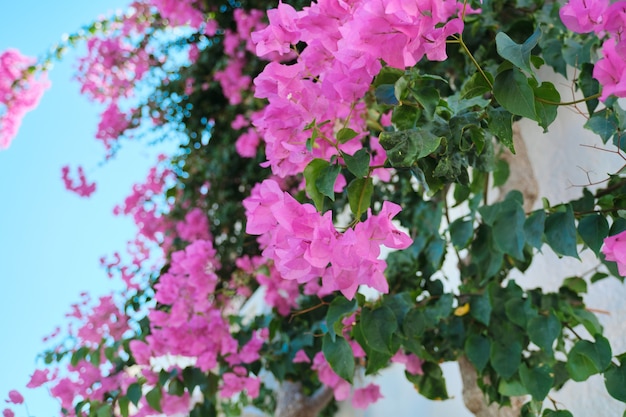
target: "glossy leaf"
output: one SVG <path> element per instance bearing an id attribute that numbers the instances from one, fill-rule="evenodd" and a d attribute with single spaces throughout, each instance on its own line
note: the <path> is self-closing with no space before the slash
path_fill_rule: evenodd
<path id="1" fill-rule="evenodd" d="M 304 175 L 306 182 L 306 190 L 308 194 L 313 201 L 317 210 L 322 212 L 324 201 L 324 194 L 318 189 L 317 180 L 323 175 L 325 171 L 330 165 L 328 161 L 321 159 L 314 159 L 304 168 Z"/>
<path id="2" fill-rule="evenodd" d="M 373 192 L 373 187 L 372 178 L 356 178 L 349 184 L 347 188 L 349 205 L 353 214 L 354 214 L 355 218 L 359 218 L 370 206 Z"/>
<path id="3" fill-rule="evenodd" d="M 528 73 L 533 73 L 530 64 L 530 55 L 532 50 L 537 44 L 541 36 L 541 30 L 537 29 L 523 44 L 518 44 L 511 39 L 506 33 L 500 32 L 496 35 L 496 47 L 499 55 L 510 62 L 514 65 Z"/>
<path id="4" fill-rule="evenodd" d="M 552 353 L 552 345 L 561 332 L 562 328 L 561 324 L 555 315 L 552 312 L 546 316 L 544 315 L 539 315 L 528 322 L 527 330 L 531 341 L 541 348 L 541 349 L 550 354 Z"/>
<path id="5" fill-rule="evenodd" d="M 545 221 L 546 215 L 544 210 L 540 209 L 533 212 L 528 217 L 525 221 L 524 226 L 524 232 L 527 243 L 536 248 L 540 249 L 543 243 L 543 238 L 545 227 Z"/>
<path id="6" fill-rule="evenodd" d="M 373 310 L 364 307 L 361 312 L 360 327 L 368 346 L 372 349 L 379 352 L 387 354 L 391 354 L 396 353 L 391 351 L 391 346 L 392 336 L 398 330 L 397 320 L 392 310 L 386 306 L 382 306 Z"/>
<path id="7" fill-rule="evenodd" d="M 570 205 L 566 205 L 566 211 L 557 212 L 549 215 L 546 220 L 545 225 L 545 233 L 546 241 L 558 256 L 570 256 L 578 258 L 578 254 L 576 246 L 576 239 L 577 235 L 573 211 Z"/>
<path id="8" fill-rule="evenodd" d="M 604 379 L 606 388 L 609 394 L 614 398 L 622 402 L 626 402 L 626 364 L 622 363 L 620 366 L 612 365 L 604 374 Z"/>
<path id="9" fill-rule="evenodd" d="M 489 361 L 490 355 L 490 342 L 488 338 L 478 334 L 471 334 L 466 340 L 464 348 L 465 349 L 465 353 L 470 361 L 476 368 L 479 373 L 483 370 Z"/>
<path id="10" fill-rule="evenodd" d="M 141 386 L 137 383 L 132 383 L 132 384 L 128 386 L 127 392 L 126 395 L 131 402 L 136 406 L 137 406 L 142 396 L 142 391 Z"/>
<path id="11" fill-rule="evenodd" d="M 406 378 L 413 383 L 417 391 L 426 398 L 433 400 L 444 400 L 449 398 L 447 392 L 446 385 L 442 370 L 437 364 L 430 362 L 424 362 L 422 365 L 423 375 L 416 375 L 405 372 Z"/>
<path id="12" fill-rule="evenodd" d="M 524 364 L 522 364 L 519 369 L 519 373 L 522 384 L 525 386 L 534 401 L 543 401 L 548 394 L 554 382 L 554 377 L 551 368 L 545 365 L 541 365 L 529 368 Z"/>
<path id="13" fill-rule="evenodd" d="M 353 155 L 346 154 L 342 154 L 344 160 L 349 171 L 353 174 L 358 178 L 364 177 L 368 175 L 369 170 L 370 160 L 370 156 L 366 149 L 362 148 Z"/>
<path id="14" fill-rule="evenodd" d="M 578 233 L 587 246 L 598 256 L 604 240 L 607 236 L 609 231 L 609 224 L 605 217 L 599 214 L 591 214 L 593 215 L 588 215 L 580 219 L 578 226 Z"/>
<path id="15" fill-rule="evenodd" d="M 356 298 L 349 300 L 342 296 L 336 296 L 330 304 L 326 316 L 326 321 L 329 333 L 333 342 L 334 340 L 335 342 L 336 334 L 341 334 L 341 329 L 344 327 L 340 320 L 357 310 L 358 304 Z"/>
<path id="16" fill-rule="evenodd" d="M 158 412 L 162 412 L 161 402 L 162 396 L 162 391 L 160 386 L 156 386 L 146 394 L 146 400 L 149 406 Z"/>
<path id="17" fill-rule="evenodd" d="M 521 360 L 522 347 L 520 343 L 516 341 L 508 342 L 510 341 L 495 341 L 491 343 L 490 352 L 490 362 L 495 371 L 503 378 L 509 378 L 515 374 L 520 366 Z"/>
<path id="18" fill-rule="evenodd" d="M 596 341 L 592 342 L 585 340 L 581 340 L 577 342 L 568 354 L 568 358 L 566 367 L 571 377 L 574 381 L 583 381 L 587 379 L 592 375 L 602 372 L 610 365 L 612 353 L 608 340 L 600 335 L 596 335 Z"/>
<path id="19" fill-rule="evenodd" d="M 501 72 L 496 78 L 494 84 L 494 95 L 499 104 L 512 114 L 528 118 L 532 120 L 536 120 L 536 110 L 533 90 L 529 84 L 527 77 L 519 70 L 514 68 Z"/>
<path id="20" fill-rule="evenodd" d="M 336 337 L 334 341 L 328 333 L 323 337 L 322 351 L 327 361 L 333 370 L 338 376 L 351 383 L 353 379 L 355 367 L 353 351 L 348 342 L 342 337 Z"/>
<path id="21" fill-rule="evenodd" d="M 336 136 L 337 139 L 340 144 L 343 144 L 358 136 L 358 133 L 353 130 L 354 129 L 348 128 L 343 128 L 338 131 L 338 132 Z"/>

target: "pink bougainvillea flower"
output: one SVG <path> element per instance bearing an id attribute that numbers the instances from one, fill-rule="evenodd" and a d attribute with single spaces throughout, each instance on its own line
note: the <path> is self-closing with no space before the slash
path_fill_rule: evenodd
<path id="1" fill-rule="evenodd" d="M 602 251 L 608 261 L 612 261 L 617 263 L 619 274 L 626 277 L 626 230 L 616 235 L 610 236 L 604 239 L 604 244 Z"/>
<path id="2" fill-rule="evenodd" d="M 600 32 L 603 28 L 604 13 L 609 5 L 609 0 L 571 0 L 562 7 L 559 12 L 562 21 L 567 28 L 578 33 Z"/>
<path id="3" fill-rule="evenodd" d="M 8 148 L 11 142 L 16 135 L 24 115 L 37 106 L 45 89 L 49 87 L 49 82 L 44 74 L 37 79 L 31 74 L 26 75 L 24 71 L 36 61 L 32 58 L 24 57 L 16 49 L 9 49 L 0 54 L 0 150 Z"/>
<path id="4" fill-rule="evenodd" d="M 79 166 L 78 169 L 78 184 L 75 184 L 73 178 L 72 180 L 69 176 L 70 167 L 65 165 L 62 169 L 62 178 L 65 186 L 67 190 L 74 192 L 82 197 L 89 197 L 96 189 L 96 183 L 88 183 L 84 172 L 83 168 Z"/>
<path id="5" fill-rule="evenodd" d="M 372 383 L 362 388 L 356 389 L 354 392 L 352 400 L 352 405 L 356 408 L 361 409 L 365 409 L 383 397 L 380 391 L 380 387 L 377 385 Z"/>
<path id="6" fill-rule="evenodd" d="M 49 376 L 49 369 L 46 369 L 42 370 L 36 370 L 32 375 L 30 380 L 26 386 L 28 388 L 36 388 L 42 385 L 47 382 L 51 379 Z"/>
<path id="7" fill-rule="evenodd" d="M 9 400 L 6 400 L 7 403 L 20 404 L 24 403 L 24 397 L 16 390 L 12 390 L 8 392 Z"/>
<path id="8" fill-rule="evenodd" d="M 15 417 L 15 416 L 14 412 L 10 409 L 9 408 L 5 408 L 2 412 L 2 416 L 5 417 Z"/>
<path id="9" fill-rule="evenodd" d="M 607 39 L 602 46 L 602 50 L 603 58 L 596 63 L 593 70 L 593 77 L 597 79 L 602 86 L 602 95 L 599 100 L 605 101 L 609 96 L 613 95 L 617 97 L 626 97 L 626 60 L 624 56 L 617 51 L 617 43 L 611 39 Z"/>

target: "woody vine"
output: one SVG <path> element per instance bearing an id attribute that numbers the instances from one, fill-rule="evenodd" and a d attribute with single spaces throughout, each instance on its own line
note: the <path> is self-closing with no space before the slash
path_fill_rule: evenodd
<path id="1" fill-rule="evenodd" d="M 394 362 L 406 365 L 406 377 L 425 398 L 448 398 L 440 363 L 459 360 L 473 373 L 485 405 L 507 406 L 522 416 L 568 416 L 577 414 L 548 398 L 568 380 L 582 381 L 601 373 L 609 395 L 626 403 L 626 366 L 622 352 L 614 352 L 595 315 L 584 304 L 587 283 L 626 276 L 626 222 L 622 208 L 626 186 L 621 170 L 574 201 L 528 211 L 521 189 L 495 200 L 495 189 L 506 184 L 510 170 L 503 152 L 515 154 L 514 123 L 524 117 L 549 130 L 559 107 L 584 107 L 585 127 L 598 135 L 599 146 L 611 147 L 623 158 L 622 130 L 626 127 L 626 114 L 617 99 L 626 95 L 622 82 L 626 56 L 622 37 L 626 13 L 626 2 L 572 0 L 564 5 L 539 0 L 433 1 L 370 0 L 305 2 L 144 0 L 132 3 L 126 15 L 97 22 L 70 36 L 50 55 L 35 61 L 9 49 L 0 56 L 0 146 L 7 149 L 25 113 L 34 107 L 46 87 L 49 63 L 80 42 L 86 42 L 88 54 L 79 61 L 77 78 L 85 95 L 106 105 L 97 133 L 107 157 L 123 150 L 124 137 L 141 132 L 162 132 L 164 140 L 181 140 L 178 154 L 162 157 L 147 177 L 116 210 L 135 219 L 138 234 L 128 254 L 115 254 L 104 262 L 107 272 L 125 281 L 127 289 L 86 307 L 74 306 L 75 322 L 42 357 L 45 365 L 34 372 L 28 388 L 46 385 L 59 400 L 62 414 L 74 416 L 239 415 L 244 407 L 253 406 L 269 415 L 333 415 L 337 401 L 350 400 L 355 408 L 366 408 L 382 396 L 376 383 L 354 386 L 356 372 L 374 375 Z M 593 251 L 599 262 L 588 276 L 564 278 L 558 293 L 522 288 L 509 274 L 529 268 L 537 251 L 550 249 L 560 256 L 578 258 L 581 251 Z M 543 65 L 568 78 L 584 99 L 561 97 L 554 85 L 536 75 Z M 86 197 L 97 190 L 80 168 L 77 181 L 67 167 L 62 176 L 68 189 Z M 441 267 L 447 256 L 456 258 L 461 283 L 451 293 Z M 251 311 L 253 297 L 264 297 L 265 311 Z M 17 406 L 24 398 L 16 389 L 8 400 Z M 5 417 L 14 416 L 14 406 L 3 411 Z M 383 258 L 381 247 L 393 250 Z"/>

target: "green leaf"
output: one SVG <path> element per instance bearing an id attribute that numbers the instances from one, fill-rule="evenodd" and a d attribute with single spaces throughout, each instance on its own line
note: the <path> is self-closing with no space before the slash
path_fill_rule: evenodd
<path id="1" fill-rule="evenodd" d="M 124 396 L 120 396 L 118 399 L 118 404 L 120 411 L 120 413 L 122 417 L 128 417 L 129 415 L 129 404 L 130 402 L 128 397 Z"/>
<path id="2" fill-rule="evenodd" d="M 194 367 L 186 367 L 182 372 L 183 382 L 188 391 L 191 392 L 198 386 L 202 388 L 207 385 L 209 381 L 206 374 L 198 368 Z"/>
<path id="3" fill-rule="evenodd" d="M 577 321 L 584 326 L 587 331 L 591 334 L 602 334 L 603 329 L 596 315 L 586 310 L 582 309 L 577 309 L 572 312 Z"/>
<path id="4" fill-rule="evenodd" d="M 326 321 L 328 329 L 328 333 L 330 334 L 332 341 L 334 341 L 337 333 L 341 334 L 341 330 L 343 326 L 340 320 L 357 310 L 358 304 L 356 298 L 349 300 L 342 296 L 337 295 L 330 304 L 326 316 Z"/>
<path id="5" fill-rule="evenodd" d="M 96 413 L 96 417 L 109 417 L 113 416 L 112 410 L 111 408 L 111 404 L 103 404 L 103 405 L 99 407 Z"/>
<path id="6" fill-rule="evenodd" d="M 351 210 L 355 217 L 355 218 L 359 219 L 364 212 L 370 207 L 373 190 L 373 186 L 372 177 L 367 178 L 356 178 L 347 186 L 348 199 Z"/>
<path id="7" fill-rule="evenodd" d="M 553 410 L 547 409 L 542 413 L 542 417 L 573 417 L 573 414 L 567 410 Z"/>
<path id="8" fill-rule="evenodd" d="M 466 354 L 468 358 L 475 367 L 480 374 L 489 361 L 490 353 L 490 342 L 488 338 L 478 334 L 471 334 L 466 340 L 464 348 Z"/>
<path id="9" fill-rule="evenodd" d="M 585 340 L 579 340 L 569 352 L 566 367 L 572 379 L 579 382 L 587 379 L 592 375 L 602 372 L 610 365 L 612 354 L 610 345 L 607 339 L 599 335 L 595 335 L 596 341 L 592 342 Z"/>
<path id="10" fill-rule="evenodd" d="M 578 78 L 578 84 L 581 90 L 585 97 L 589 97 L 599 93 L 600 89 L 600 85 L 598 81 L 593 77 L 593 71 L 594 65 L 589 63 L 584 63 L 581 70 L 580 74 Z M 597 98 L 592 100 L 587 100 L 585 103 L 587 107 L 589 114 L 593 114 L 599 103 L 599 101 Z"/>
<path id="11" fill-rule="evenodd" d="M 556 119 L 558 105 L 546 103 L 545 101 L 553 103 L 559 103 L 561 99 L 559 93 L 553 84 L 549 82 L 543 82 L 540 86 L 533 89 L 535 97 L 543 100 L 537 100 L 535 104 L 537 113 L 537 119 L 540 126 L 544 128 L 544 132 L 547 131 L 547 127 Z"/>
<path id="12" fill-rule="evenodd" d="M 525 219 L 524 211 L 521 205 L 512 203 L 503 205 L 503 208 L 493 224 L 493 236 L 496 247 L 505 253 L 510 255 L 519 260 L 524 260 L 523 250 L 525 243 L 524 225 Z"/>
<path id="13" fill-rule="evenodd" d="M 469 220 L 463 220 L 462 218 L 458 218 L 450 224 L 449 229 L 451 240 L 456 249 L 461 249 L 466 247 L 473 235 L 474 230 L 473 226 L 473 222 Z"/>
<path id="14" fill-rule="evenodd" d="M 599 135 L 604 143 L 607 143 L 617 132 L 618 121 L 614 113 L 606 109 L 604 109 L 593 114 L 587 121 L 584 126 L 587 129 Z"/>
<path id="15" fill-rule="evenodd" d="M 387 66 L 383 67 L 375 78 L 373 85 L 377 87 L 381 85 L 390 84 L 394 84 L 397 80 L 403 76 L 405 72 L 402 70 Z"/>
<path id="16" fill-rule="evenodd" d="M 317 210 L 321 212 L 323 210 L 324 196 L 318 188 L 317 181 L 322 175 L 325 169 L 326 169 L 330 166 L 329 162 L 323 159 L 315 158 L 304 168 L 304 175 L 306 182 L 306 190 L 308 194 L 313 201 Z"/>
<path id="17" fill-rule="evenodd" d="M 532 50 L 537 44 L 541 36 L 541 31 L 539 28 L 521 45 L 515 42 L 505 33 L 501 32 L 496 35 L 496 47 L 499 55 L 510 62 L 514 65 L 530 74 L 532 70 L 530 66 L 530 54 Z"/>
<path id="18" fill-rule="evenodd" d="M 495 165 L 495 168 L 493 172 L 493 187 L 499 187 L 505 184 L 508 179 L 510 175 L 510 168 L 508 162 L 503 159 L 498 159 Z"/>
<path id="19" fill-rule="evenodd" d="M 391 351 L 392 336 L 398 329 L 397 320 L 392 310 L 385 305 L 374 310 L 364 307 L 361 312 L 360 326 L 362 333 L 369 348 L 376 351 L 387 354 L 391 354 L 396 353 Z"/>
<path id="20" fill-rule="evenodd" d="M 315 180 L 315 185 L 321 194 L 328 197 L 333 201 L 335 200 L 334 186 L 337 178 L 341 169 L 341 167 L 337 164 L 332 164 L 323 168 L 320 173 L 319 177 Z"/>
<path id="21" fill-rule="evenodd" d="M 167 388 L 168 392 L 168 394 L 176 396 L 181 396 L 183 395 L 185 391 L 185 387 L 182 381 L 181 381 L 177 378 L 173 378 L 170 382 Z"/>
<path id="22" fill-rule="evenodd" d="M 480 72 L 477 72 L 473 74 L 463 86 L 461 90 L 461 98 L 466 99 L 478 96 L 481 96 L 491 91 L 491 87 Z M 488 72 L 487 75 L 490 80 L 491 84 L 493 84 L 493 77 Z"/>
<path id="23" fill-rule="evenodd" d="M 551 368 L 545 365 L 540 365 L 536 367 L 529 368 L 524 364 L 522 364 L 519 369 L 519 373 L 522 384 L 527 388 L 528 392 L 535 401 L 543 401 L 548 394 L 554 382 L 554 377 Z"/>
<path id="24" fill-rule="evenodd" d="M 416 375 L 405 372 L 406 377 L 415 387 L 418 392 L 425 397 L 432 400 L 444 400 L 449 398 L 447 393 L 445 380 L 442 371 L 438 364 L 430 362 L 424 362 L 422 365 L 423 375 Z"/>
<path id="25" fill-rule="evenodd" d="M 498 385 L 498 391 L 501 395 L 510 396 L 524 396 L 529 394 L 528 389 L 524 386 L 520 380 L 516 378 L 513 378 L 508 380 L 500 379 Z"/>
<path id="26" fill-rule="evenodd" d="M 411 129 L 416 127 L 419 118 L 421 114 L 421 109 L 415 106 L 401 105 L 394 108 L 392 115 L 392 122 L 398 130 L 402 130 Z"/>
<path id="27" fill-rule="evenodd" d="M 355 177 L 360 178 L 367 176 L 369 172 L 370 156 L 368 152 L 365 148 L 362 148 L 353 155 L 352 156 L 348 154 L 344 153 L 342 155 L 348 169 Z"/>
<path id="28" fill-rule="evenodd" d="M 515 155 L 512 126 L 513 116 L 510 112 L 503 108 L 495 108 L 489 107 L 487 111 L 489 118 L 489 129 L 500 141 L 504 145 Z"/>
<path id="29" fill-rule="evenodd" d="M 499 104 L 512 114 L 522 116 L 533 120 L 537 119 L 534 95 L 533 91 L 526 77 L 520 70 L 515 68 L 506 70 L 497 75 L 494 84 L 494 95 Z"/>
<path id="30" fill-rule="evenodd" d="M 161 386 L 157 386 L 149 391 L 146 395 L 146 400 L 149 406 L 155 410 L 155 411 L 162 412 L 161 403 L 162 395 Z"/>
<path id="31" fill-rule="evenodd" d="M 537 311 L 532 306 L 528 298 L 510 298 L 505 304 L 505 312 L 508 319 L 513 323 L 525 329 L 529 321 L 537 316 Z"/>
<path id="32" fill-rule="evenodd" d="M 353 130 L 354 129 L 348 128 L 343 128 L 338 131 L 338 132 L 336 136 L 337 139 L 340 144 L 343 144 L 358 136 L 358 133 Z"/>
<path id="33" fill-rule="evenodd" d="M 599 214 L 591 214 L 580 219 L 578 226 L 578 233 L 587 246 L 598 256 L 604 240 L 608 236 L 609 228 L 608 222 L 605 217 Z"/>
<path id="34" fill-rule="evenodd" d="M 383 84 L 376 87 L 374 93 L 377 103 L 385 105 L 395 105 L 399 104 L 399 101 L 395 94 L 395 88 L 394 84 Z"/>
<path id="35" fill-rule="evenodd" d="M 605 385 L 607 390 L 610 395 L 619 401 L 626 402 L 626 364 L 622 363 L 619 367 L 612 365 L 604 374 Z"/>
<path id="36" fill-rule="evenodd" d="M 520 366 L 521 360 L 522 347 L 520 343 L 516 341 L 508 342 L 510 341 L 494 341 L 491 343 L 490 356 L 490 361 L 492 366 L 497 373 L 504 378 L 507 379 L 514 375 Z"/>
<path id="37" fill-rule="evenodd" d="M 545 233 L 546 241 L 558 256 L 570 256 L 578 258 L 578 254 L 576 246 L 576 239 L 577 235 L 576 231 L 575 220 L 571 205 L 566 205 L 566 211 L 553 213 L 548 216 L 545 223 Z"/>
<path id="38" fill-rule="evenodd" d="M 142 391 L 141 386 L 137 383 L 132 383 L 132 384 L 128 386 L 127 393 L 126 395 L 131 402 L 136 406 L 137 406 L 142 396 Z"/>
<path id="39" fill-rule="evenodd" d="M 489 325 L 491 316 L 492 308 L 491 303 L 489 297 L 487 293 L 484 294 L 472 296 L 470 300 L 470 315 L 482 324 Z"/>
<path id="40" fill-rule="evenodd" d="M 351 383 L 352 383 L 355 368 L 354 357 L 352 349 L 348 342 L 342 337 L 337 337 L 334 341 L 328 333 L 323 337 L 322 347 L 322 351 L 327 361 L 333 370 L 338 376 Z"/>
<path id="41" fill-rule="evenodd" d="M 552 346 L 554 342 L 559 335 L 562 329 L 561 324 L 555 315 L 551 312 L 546 316 L 540 315 L 532 319 L 528 322 L 527 330 L 531 341 L 550 355 L 552 352 Z"/>
<path id="42" fill-rule="evenodd" d="M 543 237 L 545 226 L 545 219 L 546 217 L 544 209 L 540 209 L 535 211 L 525 220 L 524 227 L 524 232 L 527 243 L 536 248 L 540 249 L 543 243 Z"/>

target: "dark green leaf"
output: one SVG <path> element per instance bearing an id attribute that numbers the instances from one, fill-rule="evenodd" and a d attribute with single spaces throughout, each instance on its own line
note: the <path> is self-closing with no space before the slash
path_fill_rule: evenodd
<path id="1" fill-rule="evenodd" d="M 512 125 L 513 116 L 510 112 L 503 108 L 495 108 L 489 107 L 487 111 L 489 118 L 489 129 L 500 141 L 506 147 L 514 154 L 515 154 Z"/>
<path id="2" fill-rule="evenodd" d="M 603 329 L 596 315 L 586 310 L 582 309 L 578 309 L 573 311 L 574 316 L 585 328 L 590 334 L 602 334 Z"/>
<path id="3" fill-rule="evenodd" d="M 348 199 L 351 210 L 356 218 L 358 218 L 371 206 L 371 199 L 373 192 L 373 188 L 372 177 L 367 178 L 356 178 L 347 186 Z"/>
<path id="4" fill-rule="evenodd" d="M 141 386 L 137 383 L 132 383 L 132 384 L 128 386 L 127 393 L 126 395 L 131 402 L 136 406 L 137 406 L 142 396 L 142 391 Z"/>
<path id="5" fill-rule="evenodd" d="M 348 300 L 344 297 L 339 295 L 335 297 L 329 306 L 326 316 L 326 321 L 329 333 L 333 341 L 335 341 L 336 334 L 340 333 L 343 326 L 340 320 L 357 310 L 358 304 L 357 299 Z"/>
<path id="6" fill-rule="evenodd" d="M 605 379 L 605 385 L 609 394 L 616 399 L 623 402 L 626 402 L 626 365 L 622 363 L 619 367 L 613 365 L 606 371 L 604 375 Z"/>
<path id="7" fill-rule="evenodd" d="M 491 303 L 489 297 L 487 293 L 484 294 L 472 296 L 470 300 L 470 315 L 478 321 L 488 326 L 490 322 L 490 320 L 492 309 Z"/>
<path id="8" fill-rule="evenodd" d="M 542 413 L 542 417 L 573 417 L 573 414 L 567 410 L 553 410 L 547 409 Z"/>
<path id="9" fill-rule="evenodd" d="M 599 135 L 604 143 L 607 143 L 617 132 L 618 121 L 613 112 L 606 109 L 597 112 L 592 115 L 585 124 L 584 127 Z"/>
<path id="10" fill-rule="evenodd" d="M 523 250 L 525 243 L 524 225 L 525 215 L 521 204 L 505 204 L 493 224 L 493 236 L 496 247 L 505 253 L 510 255 L 519 260 L 524 259 Z"/>
<path id="11" fill-rule="evenodd" d="M 533 120 L 537 120 L 534 95 L 533 91 L 526 77 L 520 70 L 515 68 L 506 70 L 497 75 L 494 85 L 494 95 L 499 104 L 512 114 L 522 116 Z"/>
<path id="12" fill-rule="evenodd" d="M 491 91 L 491 87 L 480 72 L 477 72 L 473 74 L 463 86 L 461 90 L 461 98 L 465 99 L 483 95 Z M 493 84 L 493 77 L 487 73 L 487 75 L 490 79 L 491 84 Z"/>
<path id="13" fill-rule="evenodd" d="M 348 169 L 355 177 L 360 178 L 367 176 L 368 172 L 369 172 L 370 156 L 368 152 L 364 147 L 358 151 L 352 156 L 348 154 L 342 154 L 344 160 Z"/>
<path id="14" fill-rule="evenodd" d="M 481 373 L 484 368 L 488 363 L 490 355 L 490 342 L 488 338 L 477 334 L 471 334 L 466 340 L 464 349 L 467 356 L 478 372 Z"/>
<path id="15" fill-rule="evenodd" d="M 498 54 L 503 58 L 507 60 L 519 68 L 530 74 L 532 70 L 530 66 L 530 54 L 532 50 L 537 44 L 541 36 L 541 30 L 537 29 L 522 45 L 515 43 L 506 33 L 501 32 L 496 35 L 496 46 Z"/>
<path id="16" fill-rule="evenodd" d="M 392 84 L 383 84 L 376 87 L 374 93 L 376 100 L 379 104 L 388 105 L 395 105 L 399 104 L 398 99 L 395 94 L 395 86 Z"/>
<path id="17" fill-rule="evenodd" d="M 342 168 L 337 164 L 332 164 L 323 168 L 320 173 L 315 182 L 315 185 L 320 193 L 325 196 L 329 197 L 333 202 L 335 198 L 334 186 L 339 173 Z"/>
<path id="18" fill-rule="evenodd" d="M 582 67 L 578 80 L 578 84 L 581 90 L 585 97 L 589 97 L 595 95 L 600 91 L 600 87 L 599 83 L 593 76 L 593 71 L 594 65 L 588 63 L 584 63 Z M 585 103 L 587 107 L 589 114 L 593 114 L 599 103 L 599 101 L 596 97 L 596 99 L 588 100 Z"/>
<path id="19" fill-rule="evenodd" d="M 540 99 L 535 102 L 537 114 L 537 119 L 540 126 L 544 128 L 544 131 L 547 131 L 547 127 L 556 119 L 558 105 L 549 103 L 559 103 L 561 99 L 559 93 L 551 82 L 543 82 L 540 86 L 533 89 L 536 98 Z"/>
<path id="20" fill-rule="evenodd" d="M 350 128 L 343 128 L 338 131 L 338 132 L 336 137 L 339 143 L 343 144 L 358 136 L 357 132 Z"/>
<path id="21" fill-rule="evenodd" d="M 528 298 L 510 298 L 505 304 L 505 310 L 507 318 L 513 323 L 525 329 L 529 321 L 537 316 L 537 311 L 532 306 Z"/>
<path id="22" fill-rule="evenodd" d="M 522 347 L 520 343 L 516 341 L 508 342 L 510 341 L 494 341 L 491 343 L 490 356 L 490 361 L 492 366 L 497 373 L 504 378 L 507 379 L 514 375 L 520 366 L 521 360 Z"/>
<path id="23" fill-rule="evenodd" d="M 322 175 L 325 169 L 326 169 L 331 165 L 328 161 L 321 159 L 314 159 L 304 168 L 304 175 L 306 182 L 306 190 L 308 194 L 313 201 L 318 211 L 323 211 L 324 196 L 318 188 L 317 181 Z"/>
<path id="24" fill-rule="evenodd" d="M 545 233 L 546 241 L 558 256 L 570 256 L 578 258 L 578 254 L 576 246 L 576 229 L 573 211 L 570 205 L 567 204 L 566 211 L 553 213 L 548 216 L 545 223 Z"/>
<path id="25" fill-rule="evenodd" d="M 595 335 L 596 341 L 592 342 L 585 340 L 578 341 L 570 351 L 568 355 L 568 359 L 566 367 L 571 377 L 575 381 L 583 381 L 587 379 L 592 375 L 602 372 L 610 365 L 612 355 L 611 348 L 607 339 L 599 335 Z"/>
<path id="26" fill-rule="evenodd" d="M 400 130 L 405 130 L 415 128 L 418 120 L 421 114 L 421 109 L 415 106 L 401 105 L 394 108 L 392 115 L 392 123 Z"/>
<path id="27" fill-rule="evenodd" d="M 524 227 L 524 232 L 526 240 L 530 245 L 538 249 L 540 249 L 543 243 L 543 237 L 545 225 L 545 219 L 546 217 L 544 209 L 540 209 L 535 211 L 525 220 Z"/>
<path id="28" fill-rule="evenodd" d="M 474 230 L 473 226 L 473 222 L 469 220 L 463 220 L 462 218 L 458 218 L 450 224 L 449 228 L 451 240 L 456 249 L 460 249 L 465 248 L 469 242 L 473 235 Z"/>
<path id="29" fill-rule="evenodd" d="M 183 378 L 183 382 L 188 391 L 191 392 L 198 386 L 202 387 L 207 385 L 209 381 L 206 374 L 202 372 L 199 368 L 193 367 L 188 367 L 183 370 L 182 374 Z"/>
<path id="30" fill-rule="evenodd" d="M 112 410 L 111 408 L 111 404 L 104 404 L 97 408 L 96 417 L 109 417 L 113 416 Z"/>
<path id="31" fill-rule="evenodd" d="M 418 392 L 425 397 L 432 400 L 443 400 L 449 398 L 447 393 L 445 381 L 442 371 L 438 364 L 430 362 L 424 362 L 422 365 L 423 375 L 416 375 L 405 372 L 406 377 L 415 387 Z"/>
<path id="32" fill-rule="evenodd" d="M 353 379 L 355 366 L 353 352 L 351 347 L 347 341 L 342 337 L 337 337 L 334 341 L 328 333 L 323 337 L 322 350 L 327 361 L 333 370 L 338 376 L 351 383 Z"/>
<path id="33" fill-rule="evenodd" d="M 398 330 L 397 320 L 392 310 L 385 305 L 374 310 L 364 307 L 361 312 L 361 317 L 360 324 L 361 330 L 369 348 L 376 351 L 387 354 L 391 354 L 396 353 L 391 351 L 391 346 L 392 336 Z"/>
<path id="34" fill-rule="evenodd" d="M 540 365 L 536 367 L 529 368 L 524 364 L 522 364 L 519 369 L 519 373 L 522 384 L 527 388 L 528 392 L 535 401 L 543 401 L 548 394 L 554 382 L 554 377 L 552 374 L 552 369 L 545 365 Z"/>
<path id="35" fill-rule="evenodd" d="M 155 410 L 155 411 L 162 412 L 161 403 L 162 395 L 161 386 L 157 386 L 149 391 L 146 395 L 146 400 L 149 406 Z"/>
<path id="36" fill-rule="evenodd" d="M 578 233 L 587 246 L 598 256 L 604 240 L 607 236 L 609 231 L 609 226 L 605 217 L 599 214 L 591 214 L 580 219 L 578 226 Z"/>
<path id="37" fill-rule="evenodd" d="M 552 346 L 554 342 L 559 335 L 562 329 L 561 324 L 555 315 L 552 312 L 546 316 L 540 315 L 534 318 L 529 321 L 527 330 L 531 341 L 550 355 L 552 352 Z"/>

